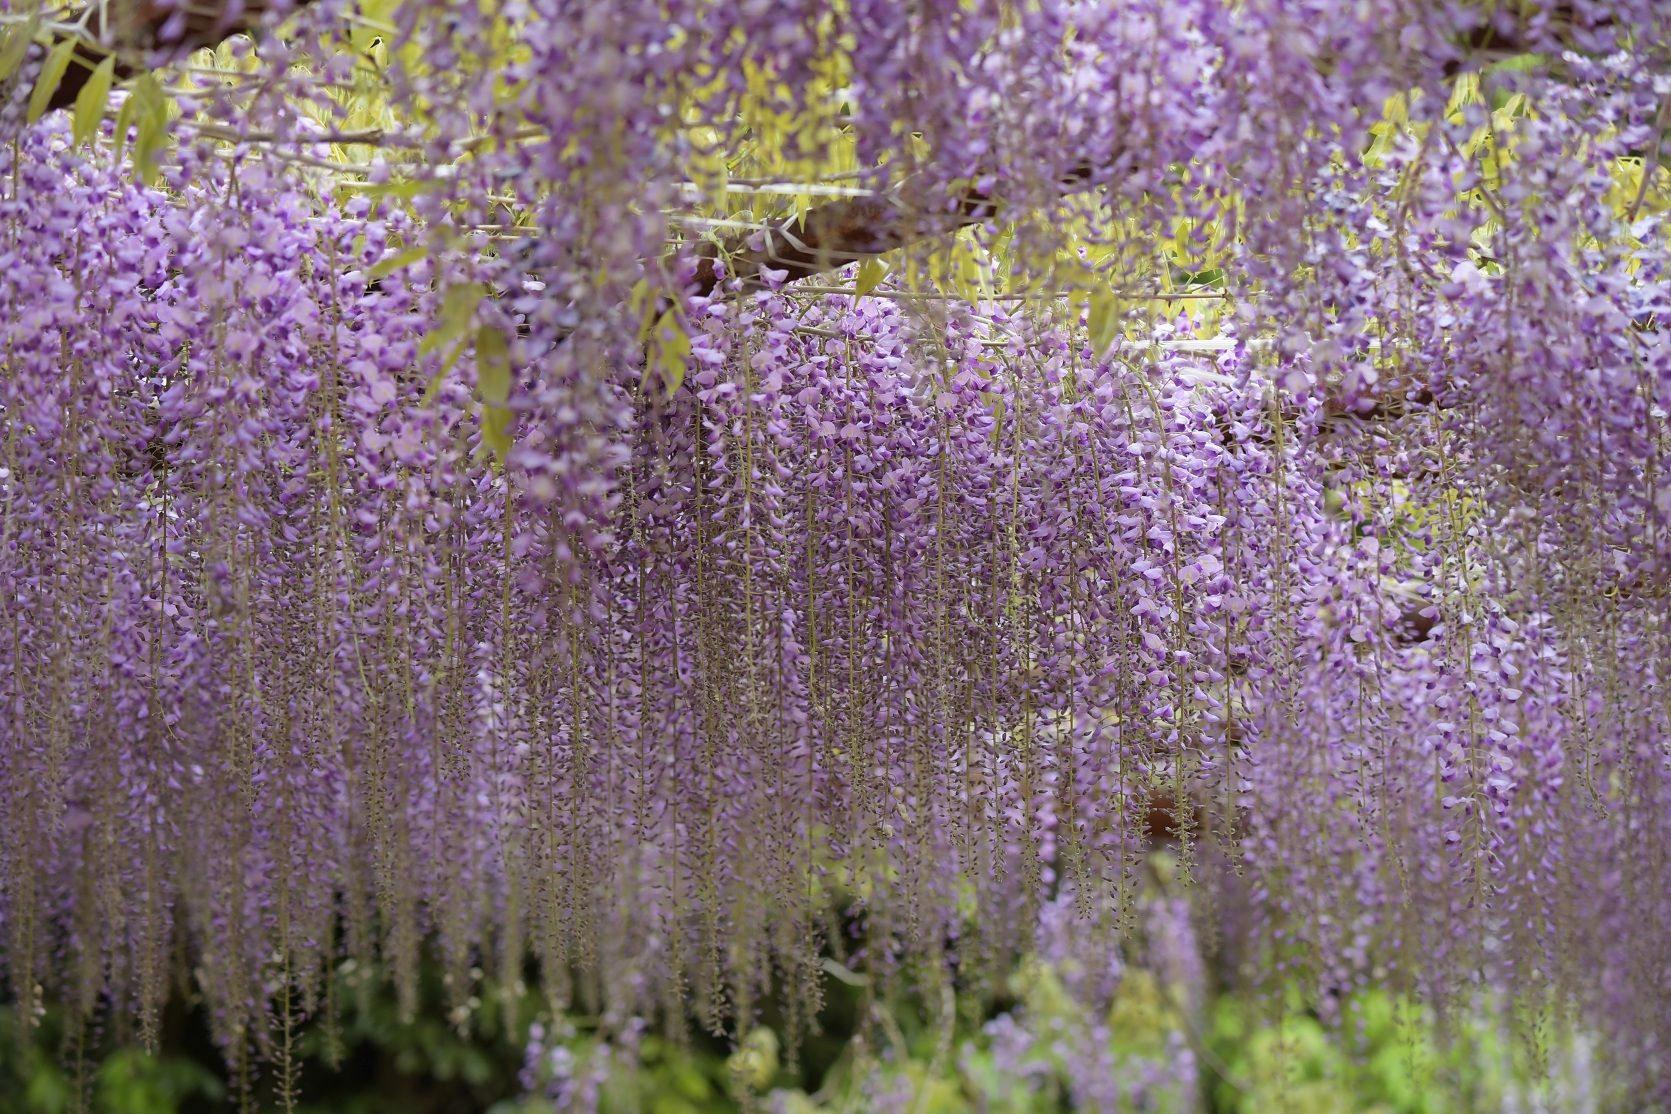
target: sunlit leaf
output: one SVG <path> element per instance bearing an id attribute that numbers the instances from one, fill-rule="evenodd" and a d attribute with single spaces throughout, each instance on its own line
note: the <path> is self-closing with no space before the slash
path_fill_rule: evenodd
<path id="1" fill-rule="evenodd" d="M 0 82 L 11 78 L 26 57 L 42 18 L 41 13 L 37 11 L 26 24 L 15 25 L 5 29 L 3 45 L 0 49 Z"/>
<path id="2" fill-rule="evenodd" d="M 476 310 L 486 292 L 479 284 L 469 283 L 449 287 L 442 296 L 442 303 L 435 325 L 420 342 L 418 350 L 420 355 L 425 355 L 461 339 L 470 325 Z"/>
<path id="3" fill-rule="evenodd" d="M 107 55 L 94 70 L 87 82 L 78 94 L 75 105 L 72 133 L 74 141 L 78 145 L 88 142 L 94 135 L 102 118 L 113 82 L 115 69 L 115 55 Z"/>
<path id="4" fill-rule="evenodd" d="M 669 309 L 660 316 L 653 331 L 651 365 L 660 375 L 669 395 L 676 393 L 684 381 L 692 349 L 689 337 L 675 309 Z"/>
<path id="5" fill-rule="evenodd" d="M 367 277 L 372 280 L 384 278 L 399 270 L 423 259 L 429 254 L 431 249 L 426 246 L 418 246 L 389 257 L 374 265 L 367 273 Z"/>
<path id="6" fill-rule="evenodd" d="M 153 75 L 145 74 L 135 82 L 129 101 L 133 107 L 133 122 L 136 127 L 133 149 L 133 162 L 140 179 L 147 184 L 155 184 L 159 170 L 159 160 L 167 138 L 169 98 Z"/>
<path id="7" fill-rule="evenodd" d="M 483 325 L 477 330 L 476 346 L 478 389 L 484 402 L 491 404 L 503 404 L 508 400 L 511 381 L 511 371 L 507 338 L 497 327 L 492 325 Z"/>
<path id="8" fill-rule="evenodd" d="M 888 266 L 877 258 L 871 258 L 862 263 L 858 269 L 855 284 L 855 293 L 860 296 L 867 295 L 876 289 L 888 271 Z"/>
<path id="9" fill-rule="evenodd" d="M 483 441 L 493 453 L 496 459 L 502 464 L 514 443 L 509 431 L 513 415 L 509 407 L 484 405 L 482 416 L 482 429 Z"/>
<path id="10" fill-rule="evenodd" d="M 1099 355 L 1107 351 L 1117 336 L 1120 325 L 1120 299 L 1110 291 L 1101 288 L 1091 293 L 1088 317 L 1088 330 L 1093 348 Z"/>
<path id="11" fill-rule="evenodd" d="M 513 413 L 508 404 L 512 381 L 508 338 L 496 325 L 483 324 L 476 331 L 475 344 L 478 392 L 482 400 L 482 438 L 499 462 L 503 463 L 513 443 L 510 431 Z"/>
<path id="12" fill-rule="evenodd" d="M 34 123 L 44 114 L 54 93 L 58 88 L 67 70 L 77 42 L 74 38 L 64 38 L 49 52 L 43 64 L 30 98 L 26 118 L 29 123 Z"/>

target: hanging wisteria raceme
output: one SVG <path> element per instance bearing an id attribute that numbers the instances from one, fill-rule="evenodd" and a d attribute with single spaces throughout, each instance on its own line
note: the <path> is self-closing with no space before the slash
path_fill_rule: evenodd
<path id="1" fill-rule="evenodd" d="M 1230 971 L 1309 993 L 1327 1018 L 1354 989 L 1390 984 L 1440 1007 L 1503 1007 L 1537 1035 L 1567 1014 L 1602 1036 L 1627 1109 L 1670 1099 L 1671 894 L 1671 549 L 1664 203 L 1650 194 L 1667 114 L 1664 14 L 1649 2 L 1563 6 L 1550 21 L 1435 3 L 902 4 L 398 6 L 384 80 L 412 127 L 353 183 L 318 176 L 321 93 L 270 36 L 247 64 L 291 99 L 203 87 L 153 185 L 49 115 L 0 153 L 0 708 L 0 929 L 13 994 L 134 1020 L 146 1041 L 183 979 L 205 1000 L 229 1058 L 271 1060 L 290 1094 L 296 1026 L 332 1010 L 330 973 L 345 959 L 387 970 L 414 1011 L 420 956 L 438 955 L 457 1006 L 484 969 L 515 985 L 532 957 L 552 1003 L 584 1005 L 629 1045 L 647 1020 L 743 1034 L 768 1001 L 786 1004 L 792 1042 L 813 1021 L 830 952 L 884 980 L 980 990 L 1014 958 L 1189 934 L 1188 911 L 1141 901 L 1147 852 L 1171 842 Z M 724 153 L 764 144 L 855 196 L 739 235 L 690 203 L 729 195 Z M 866 297 L 797 291 L 800 279 L 967 226 L 985 270 L 948 294 L 841 272 Z M 1235 309 L 1139 323 L 1141 303 L 1036 299 L 1027 277 L 1143 283 L 1214 271 Z M 1078 1102 L 1113 1094 L 1092 1039 L 1071 1049 Z M 1107 1011 L 1102 975 L 1070 981 L 1088 1011 Z M 1480 76 L 1497 53 L 1554 59 Z M 1195 1077 L 1185 1054 L 1152 1085 Z"/>

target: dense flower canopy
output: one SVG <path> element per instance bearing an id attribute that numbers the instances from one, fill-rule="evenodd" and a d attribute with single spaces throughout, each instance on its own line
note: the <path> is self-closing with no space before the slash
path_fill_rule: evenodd
<path id="1" fill-rule="evenodd" d="M 1133 927 L 1144 852 L 1168 838 L 1247 976 L 1298 979 L 1323 1002 L 1371 981 L 1409 987 L 1437 1005 L 1481 999 L 1600 1031 L 1633 1103 L 1671 1099 L 1671 453 L 1665 147 L 1671 115 L 1671 13 L 1653 0 L 1530 8 L 1433 0 L 1133 0 L 1129 3 L 651 2 L 328 3 L 120 95 L 113 122 L 27 103 L 53 58 L 19 14 L 0 171 L 0 928 L 13 993 L 134 1017 L 146 1034 L 182 978 L 209 1003 L 229 1055 L 278 1056 L 340 957 L 382 958 L 411 1000 L 419 952 L 435 948 L 465 996 L 476 964 L 518 979 L 531 956 L 552 1000 L 733 1029 L 771 998 L 816 1007 L 833 898 L 850 903 L 869 970 L 964 981 L 1057 933 L 1065 901 L 1112 942 Z M 215 37 L 172 19 L 148 43 L 121 42 L 124 73 Z"/>

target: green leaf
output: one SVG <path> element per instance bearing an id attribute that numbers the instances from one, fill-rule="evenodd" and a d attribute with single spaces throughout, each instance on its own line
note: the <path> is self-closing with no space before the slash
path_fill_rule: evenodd
<path id="1" fill-rule="evenodd" d="M 827 957 L 822 960 L 821 967 L 823 971 L 844 984 L 855 987 L 862 987 L 868 985 L 870 980 L 867 976 L 855 972 L 832 958 Z"/>
<path id="2" fill-rule="evenodd" d="M 42 13 L 37 10 L 26 24 L 10 26 L 4 33 L 4 45 L 0 47 L 0 82 L 9 79 L 16 72 L 25 58 L 43 17 Z"/>
<path id="3" fill-rule="evenodd" d="M 467 346 L 467 338 L 456 342 L 448 349 L 437 372 L 432 378 L 420 401 L 420 406 L 425 407 L 431 405 L 444 382 L 447 374 L 462 356 Z"/>
<path id="4" fill-rule="evenodd" d="M 496 326 L 484 325 L 477 330 L 476 344 L 478 387 L 482 398 L 485 402 L 501 405 L 508 401 L 511 379 L 508 343 L 503 333 Z"/>
<path id="5" fill-rule="evenodd" d="M 153 75 L 145 74 L 135 82 L 129 100 L 134 106 L 133 121 L 137 128 L 133 151 L 133 162 L 141 181 L 148 185 L 155 184 L 159 171 L 158 162 L 166 140 L 169 98 Z"/>
<path id="6" fill-rule="evenodd" d="M 53 47 L 44 62 L 29 101 L 26 119 L 30 123 L 37 121 L 46 111 L 50 100 L 60 84 L 70 62 L 77 40 L 72 37 L 63 40 Z"/>
<path id="7" fill-rule="evenodd" d="M 72 1096 L 72 1089 L 69 1082 L 57 1068 L 48 1064 L 37 1068 L 29 1076 L 24 1099 L 26 1109 L 47 1114 L 57 1114 L 70 1108 Z"/>
<path id="8" fill-rule="evenodd" d="M 113 82 L 115 69 L 115 55 L 105 55 L 77 96 L 72 131 L 73 141 L 78 146 L 89 141 L 94 135 L 102 118 Z"/>
<path id="9" fill-rule="evenodd" d="M 134 98 L 130 96 L 124 99 L 118 110 L 114 127 L 114 158 L 117 164 L 121 162 L 127 143 L 128 133 L 131 128 L 136 108 Z"/>
<path id="10" fill-rule="evenodd" d="M 435 326 L 425 336 L 418 346 L 418 355 L 426 355 L 463 337 L 485 292 L 479 284 L 468 283 L 453 286 L 447 289 L 442 296 L 442 303 Z"/>
<path id="11" fill-rule="evenodd" d="M 752 1030 L 726 1061 L 726 1067 L 733 1080 L 754 1091 L 764 1091 L 770 1084 L 780 1065 L 778 1037 L 769 1027 L 759 1026 Z"/>
<path id="12" fill-rule="evenodd" d="M 430 249 L 426 246 L 418 246 L 384 259 L 370 269 L 368 279 L 375 280 L 383 278 L 398 270 L 422 259 L 428 254 Z"/>
<path id="13" fill-rule="evenodd" d="M 478 390 L 483 402 L 482 417 L 483 439 L 501 465 L 514 442 L 509 432 L 513 414 L 507 404 L 512 383 L 508 339 L 496 326 L 483 324 L 476 332 L 476 351 Z"/>
<path id="14" fill-rule="evenodd" d="M 513 444 L 509 429 L 513 413 L 506 407 L 498 406 L 484 406 L 482 417 L 483 440 L 494 454 L 495 458 L 502 464 Z"/>
<path id="15" fill-rule="evenodd" d="M 654 356 L 651 364 L 660 374 L 670 396 L 678 391 L 684 380 L 692 350 L 690 340 L 675 309 L 668 309 L 658 319 L 652 338 Z"/>
<path id="16" fill-rule="evenodd" d="M 440 368 L 433 377 L 419 405 L 428 406 L 439 390 L 447 373 L 463 354 L 471 339 L 469 330 L 476 310 L 487 290 L 481 284 L 467 283 L 449 287 L 444 292 L 436 323 L 418 344 L 419 357 L 444 349 L 446 353 Z"/>
<path id="17" fill-rule="evenodd" d="M 698 1065 L 685 1054 L 678 1057 L 667 1064 L 667 1072 L 672 1076 L 672 1085 L 678 1094 L 685 1098 L 698 1101 L 706 1099 L 713 1093 L 713 1087 Z"/>
<path id="18" fill-rule="evenodd" d="M 640 279 L 635 284 L 628 295 L 628 308 L 630 319 L 638 321 L 638 339 L 641 344 L 648 340 L 656 319 L 657 296 L 648 279 Z"/>
<path id="19" fill-rule="evenodd" d="M 1538 53 L 1525 53 L 1510 56 L 1488 63 L 1485 67 L 1486 72 L 1532 72 L 1547 64 L 1551 55 Z"/>
<path id="20" fill-rule="evenodd" d="M 410 200 L 422 193 L 438 189 L 443 183 L 441 179 L 425 178 L 416 178 L 377 183 L 349 183 L 348 188 L 360 189 L 366 197 L 378 199 Z"/>
<path id="21" fill-rule="evenodd" d="M 867 295 L 876 289 L 888 271 L 888 266 L 879 259 L 871 258 L 864 261 L 859 267 L 855 283 L 855 294 L 859 296 Z"/>
<path id="22" fill-rule="evenodd" d="M 1099 356 L 1106 352 L 1115 339 L 1120 326 L 1120 299 L 1110 291 L 1098 289 L 1091 294 L 1088 315 L 1088 331 L 1094 352 Z"/>

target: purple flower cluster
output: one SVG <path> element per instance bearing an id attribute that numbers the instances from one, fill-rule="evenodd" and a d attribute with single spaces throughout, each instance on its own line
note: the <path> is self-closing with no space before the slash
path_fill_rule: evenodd
<path id="1" fill-rule="evenodd" d="M 1532 1011 L 1575 1002 L 1642 1095 L 1671 1088 L 1671 858 L 1671 451 L 1665 192 L 1652 178 L 1666 134 L 1665 13 L 1651 2 L 1565 5 L 1559 24 L 1431 0 L 990 4 L 536 3 L 491 18 L 473 6 L 405 4 L 388 75 L 429 162 L 368 167 L 369 185 L 411 184 L 410 207 L 309 178 L 307 162 L 183 141 L 157 187 L 145 187 L 48 119 L 0 155 L 0 930 L 14 996 L 133 1014 L 149 1039 L 183 957 L 230 1056 L 282 1057 L 340 959 L 386 962 L 410 1011 L 427 948 L 462 1003 L 480 967 L 514 984 L 531 956 L 553 1003 L 586 1002 L 620 1028 L 657 1013 L 743 1031 L 768 997 L 816 1007 L 833 901 L 861 928 L 867 969 L 989 970 L 1065 940 L 1068 905 L 1110 945 L 1135 926 L 1146 855 L 1168 840 L 1244 972 L 1332 1000 L 1371 983 L 1417 989 L 1440 1006 L 1499 989 Z M 1237 300 L 1221 358 L 1186 342 L 1206 320 L 1173 320 L 1156 343 L 1016 299 L 920 299 L 902 283 L 859 298 L 725 284 L 692 298 L 666 222 L 718 149 L 749 149 L 764 112 L 796 120 L 782 155 L 810 159 L 852 135 L 864 185 L 900 180 L 899 209 L 929 221 L 969 199 L 1015 216 L 1014 259 L 1058 257 L 1076 228 L 1115 262 L 1185 224 Z M 1103 1011 L 1120 974 L 1076 936 L 1074 992 Z M 1076 1051 L 1086 1103 L 1111 1103 L 1101 1031 Z M 1492 41 L 1559 57 L 1549 68 L 1476 72 Z M 468 230 L 513 210 L 540 234 L 515 251 Z M 1066 181 L 1095 198 L 1055 226 L 1020 215 L 1058 201 Z M 1194 945 L 1152 957 L 1199 996 Z M 301 117 L 279 97 L 238 120 L 276 129 Z M 848 109 L 797 99 L 836 69 Z M 237 98 L 208 90 L 194 111 L 228 120 Z M 673 342 L 634 319 L 660 296 Z M 1445 105 L 1459 72 L 1477 92 Z"/>

